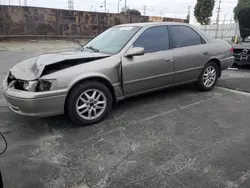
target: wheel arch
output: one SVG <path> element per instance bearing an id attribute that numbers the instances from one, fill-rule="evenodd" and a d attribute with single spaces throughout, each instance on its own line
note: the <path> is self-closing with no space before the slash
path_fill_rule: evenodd
<path id="1" fill-rule="evenodd" d="M 217 58 L 213 58 L 209 59 L 209 61 L 205 64 L 212 62 L 216 63 L 218 67 L 219 71 L 219 76 L 218 76 L 220 79 L 221 75 L 221 71 L 222 73 L 221 68 L 221 63 L 219 59 Z"/>
<path id="2" fill-rule="evenodd" d="M 106 77 L 102 75 L 91 75 L 93 76 L 88 76 L 74 80 L 68 90 L 64 105 L 64 112 L 67 112 L 67 103 L 69 95 L 70 92 L 79 84 L 83 82 L 91 81 L 95 81 L 101 83 L 107 87 L 110 91 L 113 99 L 113 106 L 116 105 L 117 101 L 116 95 L 115 92 L 113 85 L 112 85 L 110 80 Z"/>

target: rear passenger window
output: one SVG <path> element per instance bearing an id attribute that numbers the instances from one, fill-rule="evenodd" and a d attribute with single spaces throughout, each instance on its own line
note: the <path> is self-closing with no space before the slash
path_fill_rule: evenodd
<path id="1" fill-rule="evenodd" d="M 135 47 L 143 47 L 146 53 L 161 51 L 168 50 L 169 48 L 169 39 L 168 30 L 166 26 L 159 26 L 151 28 L 150 28 L 144 31 L 138 38 L 133 45 Z"/>
<path id="2" fill-rule="evenodd" d="M 170 39 L 171 43 L 171 47 L 173 48 L 177 48 L 189 46 L 197 45 L 206 43 L 202 37 L 196 32 L 194 30 L 187 26 L 172 26 L 170 27 L 171 35 Z"/>

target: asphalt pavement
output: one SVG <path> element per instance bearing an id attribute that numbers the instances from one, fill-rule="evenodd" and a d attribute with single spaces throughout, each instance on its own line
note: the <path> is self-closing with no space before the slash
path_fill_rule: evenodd
<path id="1" fill-rule="evenodd" d="M 249 70 L 229 70 L 224 72 L 215 89 L 209 92 L 197 92 L 192 84 L 149 94 L 125 100 L 117 106 L 107 120 L 95 125 L 84 127 L 73 126 L 65 116 L 59 116 L 44 118 L 33 118 L 16 115 L 9 110 L 1 89 L 0 93 L 0 131 L 5 135 L 8 142 L 8 149 L 0 158 L 0 166 L 3 176 L 5 187 L 26 188 L 65 187 L 102 188 L 106 187 L 115 188 L 151 187 L 164 188 L 192 188 L 196 187 L 213 188 L 219 187 L 236 188 L 250 187 L 250 110 L 249 99 L 250 77 Z M 9 68 L 19 61 L 40 53 L 27 51 L 19 52 L 2 51 L 0 55 L 0 80 L 2 81 Z"/>

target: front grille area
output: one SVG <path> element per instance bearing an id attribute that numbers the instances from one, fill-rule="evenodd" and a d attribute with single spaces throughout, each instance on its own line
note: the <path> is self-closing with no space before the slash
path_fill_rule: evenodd
<path id="1" fill-rule="evenodd" d="M 241 49 L 234 49 L 234 56 L 236 61 L 244 63 L 250 64 L 250 49 L 246 49 L 249 51 L 244 50 L 247 48 L 243 48 Z"/>
<path id="2" fill-rule="evenodd" d="M 243 49 L 234 49 L 234 54 L 240 54 L 244 51 L 242 50 L 245 50 L 245 48 L 241 48 Z M 250 49 L 247 49 L 249 51 L 245 54 L 250 55 Z"/>

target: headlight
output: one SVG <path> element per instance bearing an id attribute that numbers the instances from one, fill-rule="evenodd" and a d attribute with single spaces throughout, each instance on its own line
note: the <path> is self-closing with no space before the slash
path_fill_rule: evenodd
<path id="1" fill-rule="evenodd" d="M 23 84 L 23 89 L 26 91 L 30 91 L 35 92 L 38 81 L 24 81 Z"/>
<path id="2" fill-rule="evenodd" d="M 36 88 L 36 91 L 40 92 L 45 91 L 50 91 L 53 85 L 53 82 L 56 80 L 39 80 Z"/>
<path id="3" fill-rule="evenodd" d="M 39 81 L 35 80 L 37 81 L 24 81 L 23 84 L 23 88 L 25 91 L 36 92 L 50 91 L 53 85 L 54 80 L 37 80 Z"/>

